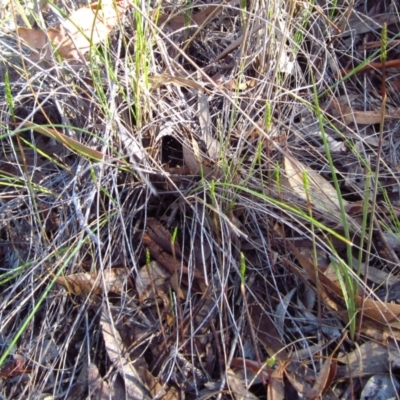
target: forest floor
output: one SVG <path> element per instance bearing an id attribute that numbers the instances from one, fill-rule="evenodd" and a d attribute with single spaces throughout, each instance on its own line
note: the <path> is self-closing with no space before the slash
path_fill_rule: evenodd
<path id="1" fill-rule="evenodd" d="M 7 399 L 310 399 L 399 399 L 400 335 L 400 95 L 400 23 L 398 2 L 264 0 L 188 1 L 103 0 L 98 3 L 0 0 L 0 18 L 0 397 Z"/>

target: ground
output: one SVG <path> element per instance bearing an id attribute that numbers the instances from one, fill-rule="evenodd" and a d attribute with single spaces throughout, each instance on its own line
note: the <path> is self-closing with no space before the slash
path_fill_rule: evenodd
<path id="1" fill-rule="evenodd" d="M 94 4 L 70 2 L 2 2 L 0 36 L 0 134 L 2 155 L 0 159 L 0 394 L 7 399 L 108 399 L 312 399 L 397 398 L 400 326 L 399 257 L 400 246 L 399 199 L 399 27 L 398 2 L 280 1 L 249 0 L 176 2 L 105 0 Z"/>

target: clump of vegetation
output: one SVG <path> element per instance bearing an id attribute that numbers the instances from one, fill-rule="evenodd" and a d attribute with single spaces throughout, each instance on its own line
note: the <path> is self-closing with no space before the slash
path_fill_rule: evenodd
<path id="1" fill-rule="evenodd" d="M 23 3 L 11 1 L 1 11 L 4 23 L 0 29 L 0 144 L 0 285 L 0 393 L 7 399 L 44 398 L 218 399 L 351 398 L 395 397 L 400 385 L 396 378 L 399 355 L 399 192 L 397 139 L 400 113 L 398 93 L 398 2 L 389 0 L 373 6 L 358 2 L 304 2 L 262 1 L 176 2 L 108 0 L 93 4 L 78 4 L 71 1 Z"/>

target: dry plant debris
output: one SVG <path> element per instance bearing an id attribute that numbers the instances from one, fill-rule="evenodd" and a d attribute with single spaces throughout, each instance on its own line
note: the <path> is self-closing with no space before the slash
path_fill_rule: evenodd
<path id="1" fill-rule="evenodd" d="M 67 60 L 79 60 L 81 55 L 83 55 L 89 51 L 91 46 L 95 46 L 106 40 L 109 34 L 118 23 L 122 14 L 128 9 L 126 1 L 115 5 L 113 1 L 103 1 L 100 3 L 93 3 L 89 6 L 79 8 L 57 26 L 49 28 L 46 30 L 30 29 L 25 27 L 17 27 L 16 32 L 19 38 L 22 41 L 35 51 L 30 57 L 33 61 L 37 61 L 44 57 L 49 57 L 53 50 L 57 52 L 61 57 Z"/>
<path id="2" fill-rule="evenodd" d="M 46 398 L 87 399 L 345 399 L 398 398 L 400 358 L 400 192 L 399 1 L 387 0 L 376 3 L 359 1 L 277 2 L 227 0 L 182 2 L 107 0 L 91 4 L 65 0 L 55 2 L 0 2 L 0 15 L 8 22 L 0 25 L 0 155 L 0 396 L 6 399 Z"/>

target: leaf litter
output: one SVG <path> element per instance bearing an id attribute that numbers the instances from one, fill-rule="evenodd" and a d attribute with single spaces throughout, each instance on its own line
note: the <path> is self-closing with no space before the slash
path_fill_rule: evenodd
<path id="1" fill-rule="evenodd" d="M 343 396 L 395 396 L 399 338 L 398 269 L 398 116 L 400 103 L 398 95 L 395 3 L 367 6 L 341 4 L 333 18 L 329 4 L 274 5 L 246 4 L 237 1 L 184 5 L 102 1 L 61 13 L 52 6 L 43 10 L 37 27 L 19 26 L 12 32 L 1 32 L 0 47 L 1 74 L 2 148 L 0 211 L 0 254 L 2 258 L 1 333 L 6 339 L 2 355 L 0 392 L 10 398 L 66 393 L 67 398 L 241 398 L 339 398 Z M 348 292 L 333 263 L 341 261 L 358 286 L 353 295 L 358 336 L 349 336 Z M 376 61 L 372 52 L 382 46 L 381 32 L 387 22 L 390 48 L 387 63 Z M 381 97 L 383 87 L 389 99 L 384 109 Z M 341 191 L 332 184 L 335 173 Z M 374 216 L 370 214 L 372 201 L 376 202 Z M 47 358 L 33 357 L 35 350 Z M 314 100 L 318 92 L 321 109 Z"/>

